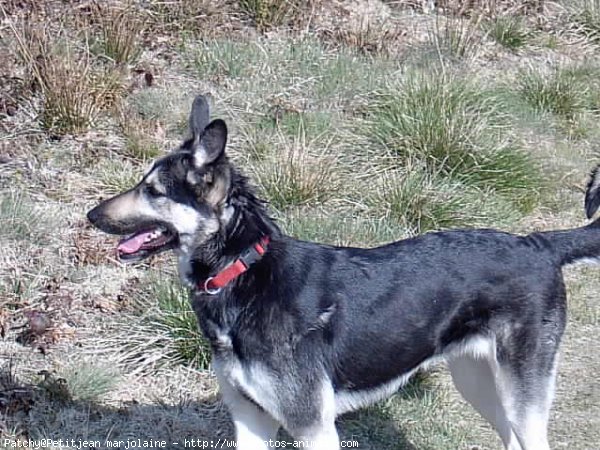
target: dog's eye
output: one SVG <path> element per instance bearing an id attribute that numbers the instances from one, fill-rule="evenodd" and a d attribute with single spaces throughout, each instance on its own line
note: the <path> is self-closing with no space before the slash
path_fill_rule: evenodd
<path id="1" fill-rule="evenodd" d="M 145 190 L 148 195 L 154 197 L 159 197 L 165 195 L 155 188 L 156 187 L 151 184 L 149 184 L 145 186 Z"/>

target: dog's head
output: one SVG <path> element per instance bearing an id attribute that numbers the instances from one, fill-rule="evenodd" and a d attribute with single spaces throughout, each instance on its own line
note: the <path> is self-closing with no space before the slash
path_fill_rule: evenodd
<path id="1" fill-rule="evenodd" d="M 215 120 L 209 123 L 209 106 L 204 96 L 198 96 L 194 101 L 189 121 L 191 136 L 180 148 L 154 162 L 138 184 L 129 190 L 102 202 L 88 213 L 88 218 L 93 225 L 107 233 L 127 236 L 120 241 L 117 248 L 121 260 L 139 260 L 160 252 L 171 249 L 187 251 L 220 229 L 223 219 L 227 215 L 226 206 L 227 195 L 231 181 L 231 168 L 225 154 L 227 127 L 223 120 Z"/>

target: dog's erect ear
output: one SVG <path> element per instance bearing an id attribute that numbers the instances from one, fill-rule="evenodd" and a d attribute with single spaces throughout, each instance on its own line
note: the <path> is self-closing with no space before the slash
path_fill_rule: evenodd
<path id="1" fill-rule="evenodd" d="M 209 123 L 210 119 L 210 109 L 209 104 L 205 96 L 202 95 L 198 95 L 193 102 L 191 113 L 189 119 L 189 126 L 192 139 L 197 140 Z"/>
<path id="2" fill-rule="evenodd" d="M 213 162 L 219 158 L 224 152 L 227 140 L 227 127 L 224 121 L 220 119 L 217 119 L 208 124 L 204 130 L 198 138 L 194 140 L 194 145 L 193 149 L 194 155 L 194 165 L 199 168 L 205 165 Z"/>

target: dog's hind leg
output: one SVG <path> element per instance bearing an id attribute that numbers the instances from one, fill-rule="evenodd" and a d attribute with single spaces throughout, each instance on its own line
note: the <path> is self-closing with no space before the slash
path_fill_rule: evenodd
<path id="1" fill-rule="evenodd" d="M 451 358 L 448 362 L 454 384 L 463 397 L 496 429 L 505 447 L 509 450 L 522 450 L 517 437 L 514 432 L 502 401 L 497 390 L 494 369 L 487 358 L 476 358 L 472 355 L 459 355 Z"/>
<path id="2" fill-rule="evenodd" d="M 512 428 L 520 443 L 523 450 L 551 450 L 548 442 L 547 431 L 550 411 L 553 398 L 556 373 L 556 356 L 553 355 L 551 365 L 541 370 L 540 365 L 536 365 L 540 357 L 539 353 L 532 358 L 533 368 L 524 376 L 513 373 L 506 367 L 501 367 L 498 376 L 498 388 L 506 405 L 507 415 L 511 423 Z"/>

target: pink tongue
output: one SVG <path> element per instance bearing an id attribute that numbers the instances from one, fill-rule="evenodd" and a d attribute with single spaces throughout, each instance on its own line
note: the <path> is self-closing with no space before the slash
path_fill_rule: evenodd
<path id="1" fill-rule="evenodd" d="M 150 232 L 143 232 L 135 235 L 130 238 L 120 242 L 117 248 L 121 253 L 129 254 L 137 252 L 142 246 L 146 242 L 146 237 L 152 233 Z"/>

